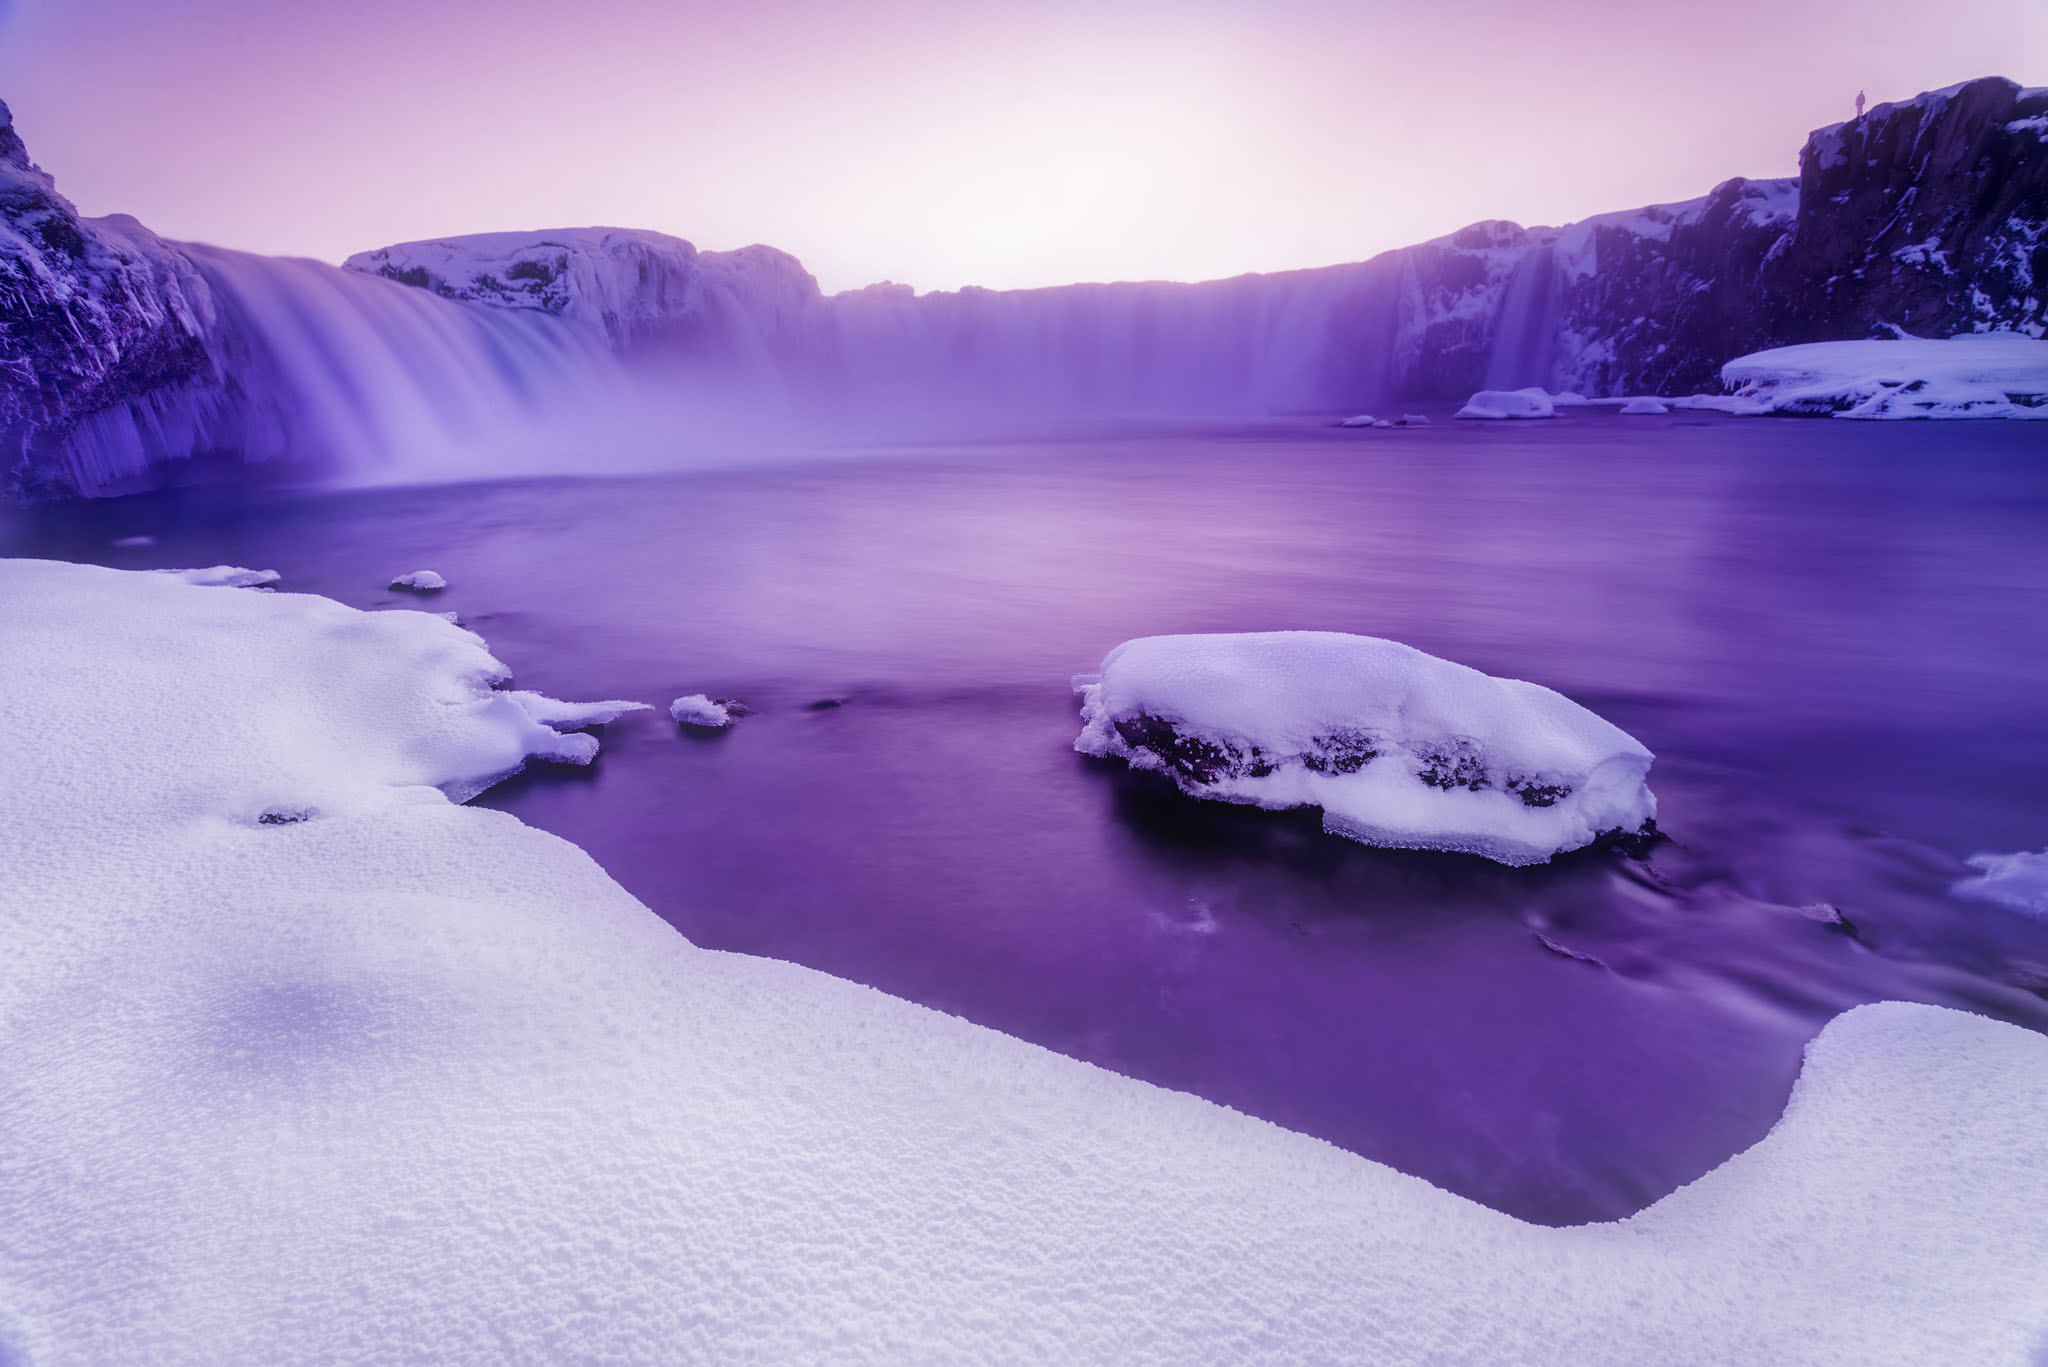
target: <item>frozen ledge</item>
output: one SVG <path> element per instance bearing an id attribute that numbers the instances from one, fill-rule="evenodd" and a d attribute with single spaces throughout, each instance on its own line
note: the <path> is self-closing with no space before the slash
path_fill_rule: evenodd
<path id="1" fill-rule="evenodd" d="M 160 575 L 0 561 L 0 935 L 0 1359 L 26 1367 L 88 1362 L 417 1361 L 1265 1362 L 2034 1362 L 2048 1336 L 2048 1040 L 1986 1019 L 1919 1005 L 1864 1006 L 1835 1021 L 1812 1046 L 1783 1121 L 1758 1145 L 1628 1221 L 1574 1229 L 1533 1228 L 1321 1143 L 792 965 L 694 949 L 565 842 L 442 795 L 519 754 L 541 722 L 489 690 L 496 664 L 476 639 L 426 613 L 360 613 L 310 596 L 195 588 Z"/>

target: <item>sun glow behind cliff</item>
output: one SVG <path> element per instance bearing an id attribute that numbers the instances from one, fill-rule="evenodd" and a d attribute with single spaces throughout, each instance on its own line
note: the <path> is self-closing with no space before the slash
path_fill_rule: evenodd
<path id="1" fill-rule="evenodd" d="M 1193 279 L 1355 260 L 1489 217 L 1557 223 L 1621 205 L 1685 198 L 1730 175 L 1788 175 L 1797 132 L 1845 117 L 1857 87 L 1889 99 L 1997 69 L 2027 82 L 2048 76 L 2048 15 L 2032 0 L 1967 0 L 1899 44 L 1905 0 L 1816 0 L 1794 7 L 1730 0 L 1711 15 L 1585 0 L 1533 10 L 1500 0 L 1469 0 L 1412 13 L 1307 0 L 1103 7 L 772 0 L 740 10 L 642 0 L 595 0 L 569 16 L 536 0 L 374 0 L 344 9 L 225 0 L 26 0 L 0 38 L 0 82 L 37 150 L 87 212 L 130 211 L 168 236 L 333 260 L 389 241 L 554 224 L 614 223 L 663 230 L 715 248 L 767 241 L 800 255 L 829 291 L 890 278 L 929 288 L 1052 284 L 1091 279 Z"/>

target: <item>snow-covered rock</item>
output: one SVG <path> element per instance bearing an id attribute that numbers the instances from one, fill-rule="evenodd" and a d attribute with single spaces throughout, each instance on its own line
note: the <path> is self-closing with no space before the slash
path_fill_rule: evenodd
<path id="1" fill-rule="evenodd" d="M 722 728 L 731 724 L 733 717 L 731 707 L 700 693 L 676 698 L 670 705 L 670 715 L 678 724 L 706 728 Z"/>
<path id="2" fill-rule="evenodd" d="M 1431 426 L 1431 421 L 1425 414 L 1403 414 L 1398 425 L 1413 427 Z"/>
<path id="3" fill-rule="evenodd" d="M 2007 854 L 1980 854 L 1966 861 L 1979 872 L 1956 883 L 1952 890 L 1955 895 L 1992 903 L 2035 916 L 2048 917 L 2048 850 Z"/>
<path id="4" fill-rule="evenodd" d="M 1483 390 L 1473 394 L 1467 402 L 1456 414 L 1456 418 L 1495 420 L 1553 418 L 1557 414 L 1551 396 L 1538 386 L 1512 391 Z"/>
<path id="5" fill-rule="evenodd" d="M 1619 414 L 1628 416 L 1664 415 L 1671 411 L 1668 405 L 1655 398 L 1637 396 L 1628 399 L 1616 409 Z"/>
<path id="6" fill-rule="evenodd" d="M 428 593 L 440 591 L 447 587 L 447 581 L 442 575 L 432 570 L 420 570 L 402 574 L 393 578 L 389 584 L 389 588 L 408 590 L 419 593 Z"/>
<path id="7" fill-rule="evenodd" d="M 1278 1362 L 2027 1362 L 2040 1343 L 2048 1246 L 2048 1043 L 2021 1028 L 1903 1003 L 1859 1007 L 1814 1041 L 1782 1122 L 1758 1145 L 1628 1221 L 1570 1230 L 1532 1227 L 1272 1124 L 1134 1081 L 792 964 L 695 949 L 570 845 L 501 813 L 451 804 L 552 733 L 488 683 L 502 672 L 479 640 L 421 612 L 360 613 L 308 595 L 229 593 L 95 567 L 0 561 L 0 851 L 0 1096 L 0 1349 L 11 1362 L 505 1361 L 1194 1362 L 1229 1353 Z"/>
<path id="8" fill-rule="evenodd" d="M 260 570 L 223 565 L 212 567 L 156 570 L 150 572 L 169 576 L 189 585 L 205 587 L 258 587 L 276 583 L 282 577 L 276 570 Z"/>
<path id="9" fill-rule="evenodd" d="M 1378 420 L 1372 414 L 1358 414 L 1343 419 L 1336 425 L 1346 428 L 1369 428 L 1374 426 Z"/>
<path id="10" fill-rule="evenodd" d="M 2048 419 L 2048 342 L 2010 333 L 1967 334 L 1943 340 L 1908 338 L 1819 343 L 1775 349 L 1735 359 L 1722 367 L 1722 380 L 1734 391 L 1732 411 L 1835 416 L 1864 419 L 1961 418 Z"/>
<path id="11" fill-rule="evenodd" d="M 1075 749 L 1167 774 L 1189 795 L 1275 808 L 1319 806 L 1327 830 L 1374 845 L 1474 853 L 1510 865 L 1539 863 L 1607 835 L 1640 832 L 1654 819 L 1655 801 L 1644 781 L 1653 756 L 1625 732 L 1549 689 L 1523 681 L 1495 678 L 1394 642 L 1327 631 L 1148 637 L 1126 642 L 1108 654 L 1099 676 L 1079 677 L 1083 728 Z"/>

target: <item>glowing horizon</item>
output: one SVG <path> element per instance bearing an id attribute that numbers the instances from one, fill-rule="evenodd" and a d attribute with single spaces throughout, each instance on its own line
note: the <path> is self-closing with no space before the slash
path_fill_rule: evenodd
<path id="1" fill-rule="evenodd" d="M 1110 13 L 1059 0 L 1036 12 L 925 0 L 859 5 L 773 0 L 741 14 L 653 0 L 595 0 L 568 22 L 537 0 L 369 0 L 347 13 L 218 0 L 169 7 L 132 0 L 0 1 L 0 88 L 33 155 L 86 214 L 131 213 L 165 236 L 330 260 L 393 242 L 476 232 L 607 224 L 667 231 L 711 250 L 763 242 L 798 255 L 829 292 L 891 278 L 927 291 L 971 284 L 1007 288 L 1107 279 L 1200 279 L 1356 261 L 1488 218 L 1539 224 L 1700 195 L 1729 176 L 1790 176 L 1808 130 L 1847 118 L 1859 88 L 1879 104 L 1984 75 L 2048 81 L 2048 10 L 2030 0 L 1965 0 L 1932 31 L 1903 0 L 1817 0 L 1795 7 L 1731 0 L 1712 19 L 1591 0 L 1537 11 L 1502 0 L 1453 0 L 1419 16 L 1314 0 L 1124 4 Z"/>

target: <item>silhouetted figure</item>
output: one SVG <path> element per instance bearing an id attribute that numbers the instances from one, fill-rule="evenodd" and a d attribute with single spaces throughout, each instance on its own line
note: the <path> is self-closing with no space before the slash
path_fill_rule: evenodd
<path id="1" fill-rule="evenodd" d="M 1860 119 L 1864 114 L 1866 99 L 1864 91 L 1859 91 L 1855 100 L 1856 117 Z"/>

